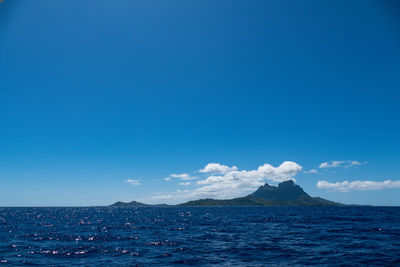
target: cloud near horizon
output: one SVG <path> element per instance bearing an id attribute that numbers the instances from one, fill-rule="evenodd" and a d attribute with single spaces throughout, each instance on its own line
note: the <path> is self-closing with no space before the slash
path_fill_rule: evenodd
<path id="1" fill-rule="evenodd" d="M 196 185 L 197 187 L 191 190 L 179 190 L 173 193 L 161 194 L 153 197 L 152 200 L 172 200 L 181 201 L 208 197 L 221 199 L 239 197 L 252 192 L 267 181 L 276 183 L 291 179 L 295 181 L 294 177 L 302 170 L 302 166 L 292 161 L 285 161 L 277 167 L 267 164 L 262 165 L 254 170 L 240 170 L 235 166 L 230 167 L 216 163 L 207 164 L 204 168 L 199 170 L 200 173 L 204 173 L 208 176 L 201 180 L 197 181 Z"/>
<path id="2" fill-rule="evenodd" d="M 330 183 L 324 180 L 320 180 L 317 184 L 317 187 L 321 189 L 327 189 L 328 191 L 347 192 L 354 190 L 363 191 L 373 190 L 377 190 L 393 188 L 400 188 L 400 180 L 394 181 L 390 180 L 386 180 L 381 182 L 373 181 L 353 181 L 351 182 L 347 181 L 332 183 Z"/>
<path id="3" fill-rule="evenodd" d="M 360 166 L 365 164 L 367 163 L 362 163 L 358 161 L 355 161 L 347 160 L 345 161 L 332 161 L 324 162 L 319 165 L 319 168 L 335 168 L 340 167 L 347 168 L 356 166 Z"/>

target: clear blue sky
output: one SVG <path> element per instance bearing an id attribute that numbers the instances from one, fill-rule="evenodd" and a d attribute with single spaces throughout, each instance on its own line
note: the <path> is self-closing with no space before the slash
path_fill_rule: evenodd
<path id="1" fill-rule="evenodd" d="M 106 205 L 118 200 L 140 200 L 150 202 L 178 202 L 180 195 L 188 196 L 202 188 L 201 182 L 213 173 L 197 172 L 209 163 L 218 163 L 249 171 L 267 163 L 277 168 L 283 161 L 291 161 L 303 167 L 292 176 L 309 194 L 347 203 L 400 205 L 400 55 L 400 4 L 395 1 L 277 1 L 184 1 L 149 1 L 5 0 L 0 7 L 0 206 L 61 205 Z M 332 183 L 357 180 L 377 182 L 367 191 L 358 187 L 339 190 Z M 169 174 L 188 174 L 186 180 L 179 177 L 165 180 Z M 317 181 L 328 181 L 330 187 L 317 187 Z M 161 201 L 162 196 L 173 194 L 170 200 Z M 330 161 L 357 161 L 352 167 L 350 162 L 334 163 Z M 325 161 L 332 168 L 318 168 Z M 389 186 L 381 186 L 383 180 L 391 180 Z M 273 176 L 263 181 L 274 184 Z"/>

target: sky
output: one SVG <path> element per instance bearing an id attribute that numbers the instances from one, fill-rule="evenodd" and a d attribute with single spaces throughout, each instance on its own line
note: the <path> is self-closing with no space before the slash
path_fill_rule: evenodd
<path id="1" fill-rule="evenodd" d="M 176 203 L 205 197 L 226 198 L 246 195 L 265 183 L 275 185 L 284 180 L 293 179 L 311 195 L 345 203 L 383 205 L 400 205 L 400 8 L 399 2 L 382 0 L 336 1 L 306 0 L 302 1 L 208 0 L 197 1 L 173 0 L 106 1 L 102 0 L 68 0 L 17 1 L 5 0 L 0 5 L 0 206 L 74 206 L 109 205 L 116 201 L 140 201 L 148 203 Z"/>

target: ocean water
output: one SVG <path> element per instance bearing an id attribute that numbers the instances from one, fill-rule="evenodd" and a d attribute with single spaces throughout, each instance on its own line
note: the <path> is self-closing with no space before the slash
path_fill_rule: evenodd
<path id="1" fill-rule="evenodd" d="M 88 207 L 90 208 L 0 208 L 0 265 L 42 265 L 65 266 L 77 265 L 92 266 L 151 266 L 155 265 L 166 266 L 170 265 L 231 266 L 317 265 L 377 265 L 400 266 L 400 208 L 382 207 L 212 207 L 195 208 L 183 207 L 164 208 L 160 207 L 136 208 Z"/>

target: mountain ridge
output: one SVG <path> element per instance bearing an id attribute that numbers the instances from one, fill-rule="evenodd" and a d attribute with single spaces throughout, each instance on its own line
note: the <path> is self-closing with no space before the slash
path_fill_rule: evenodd
<path id="1" fill-rule="evenodd" d="M 293 182 L 293 180 L 289 180 L 280 183 L 276 186 L 272 186 L 266 183 L 258 188 L 257 190 L 247 196 L 230 199 L 216 199 L 208 198 L 190 201 L 175 205 L 160 204 L 154 205 L 141 203 L 136 201 L 128 202 L 122 202 L 118 201 L 110 206 L 114 207 L 152 207 L 156 206 L 161 207 L 178 206 L 195 207 L 228 206 L 345 206 L 345 204 L 335 202 L 318 197 L 312 197 L 305 192 L 301 187 Z"/>

